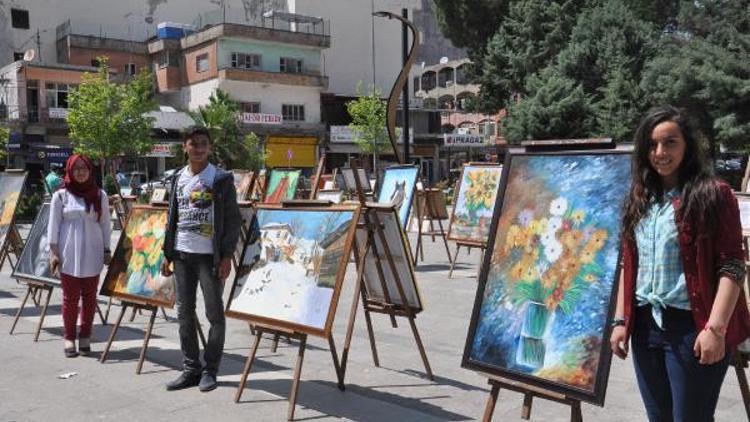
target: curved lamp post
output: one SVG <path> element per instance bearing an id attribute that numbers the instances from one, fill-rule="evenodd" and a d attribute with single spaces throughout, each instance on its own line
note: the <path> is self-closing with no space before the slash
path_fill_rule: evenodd
<path id="1" fill-rule="evenodd" d="M 407 80 L 409 73 L 411 67 L 416 58 L 416 51 L 419 44 L 419 34 L 412 22 L 405 18 L 396 14 L 385 11 L 379 11 L 372 14 L 378 17 L 386 17 L 390 19 L 396 19 L 408 26 L 412 34 L 412 45 L 401 70 L 391 90 L 387 105 L 387 129 L 390 141 L 396 156 L 400 164 L 404 164 L 404 159 L 403 155 L 399 153 L 397 146 L 397 138 L 395 128 L 396 120 L 397 106 L 401 92 Z M 408 140 L 405 138 L 404 141 L 408 148 Z"/>

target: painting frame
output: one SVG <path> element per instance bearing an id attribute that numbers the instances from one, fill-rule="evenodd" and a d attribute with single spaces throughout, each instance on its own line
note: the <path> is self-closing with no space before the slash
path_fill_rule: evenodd
<path id="1" fill-rule="evenodd" d="M 396 165 L 385 168 L 383 175 L 383 179 L 380 185 L 380 191 L 378 192 L 377 201 L 380 204 L 390 204 L 392 195 L 395 193 L 395 183 L 402 179 L 406 184 L 404 190 L 405 195 L 400 208 L 397 210 L 402 226 L 405 230 L 408 226 L 409 220 L 412 210 L 412 206 L 415 201 L 417 185 L 419 178 L 419 166 L 415 165 Z M 408 180 L 403 178 L 399 178 L 399 173 L 405 173 L 406 176 L 413 177 L 413 180 Z"/>
<path id="2" fill-rule="evenodd" d="M 487 245 L 487 252 L 483 257 L 477 289 L 461 363 L 461 367 L 492 377 L 499 377 L 521 382 L 533 387 L 562 394 L 569 398 L 580 400 L 599 406 L 604 405 L 612 355 L 608 340 L 610 330 L 609 323 L 615 312 L 617 289 L 621 268 L 621 252 L 619 246 L 619 224 L 616 236 L 612 241 L 616 248 L 615 261 L 610 291 L 606 298 L 606 306 L 602 308 L 604 316 L 597 328 L 601 328 L 601 342 L 599 347 L 593 348 L 598 358 L 593 385 L 589 390 L 495 365 L 472 358 L 473 345 L 476 335 L 484 298 L 487 294 L 488 278 L 497 241 L 498 231 L 514 159 L 520 157 L 546 156 L 559 157 L 578 155 L 590 155 L 595 157 L 607 155 L 622 156 L 623 167 L 629 173 L 631 168 L 630 163 L 631 151 L 625 149 L 593 150 L 577 150 L 534 152 L 512 152 L 506 156 L 489 237 Z M 622 210 L 622 203 L 616 204 L 618 210 Z"/>
<path id="3" fill-rule="evenodd" d="M 30 272 L 25 264 L 28 262 L 37 260 L 39 254 L 49 253 L 49 243 L 46 238 L 51 206 L 50 202 L 45 202 L 41 206 L 28 235 L 22 252 L 15 267 L 12 272 L 11 277 L 21 280 L 31 280 L 44 283 L 56 287 L 61 286 L 61 280 L 53 276 L 50 271 L 49 276 L 40 275 Z M 46 242 L 46 247 L 39 248 L 39 242 L 44 238 Z M 49 259 L 46 257 L 47 265 L 45 272 L 49 271 Z M 37 256 L 29 257 L 35 251 Z M 33 251 L 34 246 L 36 247 Z"/>
<path id="4" fill-rule="evenodd" d="M 256 217 L 261 218 L 264 211 L 281 212 L 352 212 L 352 217 L 346 232 L 343 248 L 343 252 L 340 258 L 341 264 L 336 271 L 333 290 L 325 320 L 322 328 L 311 326 L 266 316 L 242 312 L 231 307 L 235 301 L 236 290 L 241 288 L 239 279 L 250 274 L 236 274 L 232 284 L 225 308 L 225 316 L 268 327 L 325 338 L 330 338 L 344 282 L 356 231 L 357 222 L 360 217 L 360 206 L 356 204 L 340 204 L 325 206 L 285 207 L 278 204 L 259 204 L 255 207 Z M 245 255 L 248 251 L 249 236 L 244 242 L 243 251 L 240 262 L 245 262 Z"/>
<path id="5" fill-rule="evenodd" d="M 294 199 L 295 196 L 302 178 L 302 169 L 298 168 L 272 168 L 266 178 L 266 184 L 264 188 L 263 204 L 277 204 L 287 200 Z M 294 176 L 286 190 L 286 195 L 278 200 L 273 195 L 270 191 L 273 187 L 275 189 L 280 182 L 275 182 L 278 184 L 273 186 L 274 180 L 274 176 L 281 174 L 280 179 L 284 175 Z M 294 190 L 290 198 L 289 192 Z"/>
<path id="6" fill-rule="evenodd" d="M 735 195 L 738 201 L 738 207 L 739 207 L 743 236 L 750 236 L 750 193 L 738 192 L 734 192 Z"/>
<path id="7" fill-rule="evenodd" d="M 0 190 L 4 190 L 8 182 L 6 178 L 14 179 L 14 188 L 18 187 L 7 192 L 2 192 L 5 196 L 0 198 L 2 202 L 2 208 L 0 208 L 0 251 L 5 251 L 8 246 L 8 242 L 10 238 L 9 234 L 15 225 L 17 208 L 25 189 L 28 172 L 21 170 L 7 170 L 0 173 Z M 13 194 L 17 194 L 11 211 L 5 207 L 6 197 Z M 20 181 L 20 185 L 16 182 Z"/>
<path id="8" fill-rule="evenodd" d="M 415 315 L 424 310 L 424 302 L 417 281 L 412 252 L 395 208 L 390 206 L 379 204 L 368 204 L 367 213 L 376 213 L 383 229 L 385 237 L 395 264 L 409 306 Z M 385 256 L 382 243 L 376 232 L 375 241 L 378 249 L 390 303 L 386 300 L 382 287 L 379 283 L 379 275 L 371 248 L 368 252 L 368 257 L 364 258 L 363 283 L 367 300 L 371 301 L 404 306 Z M 367 228 L 361 223 L 357 230 L 356 245 L 359 259 L 367 240 Z M 359 222 L 363 223 L 365 215 L 363 211 Z M 394 256 L 394 246 L 399 246 L 399 249 Z"/>
<path id="9" fill-rule="evenodd" d="M 102 282 L 98 294 L 119 299 L 123 301 L 144 305 L 151 305 L 170 309 L 174 308 L 177 299 L 176 288 L 176 282 L 173 275 L 170 276 L 172 287 L 171 300 L 163 300 L 156 297 L 151 297 L 118 291 L 115 287 L 117 280 L 112 279 L 121 273 L 127 271 L 130 261 L 124 259 L 124 250 L 126 241 L 130 242 L 127 235 L 130 225 L 137 223 L 136 214 L 143 212 L 152 212 L 157 211 L 167 217 L 168 207 L 142 204 L 135 204 L 129 210 L 128 217 L 122 231 Z M 161 256 L 155 266 L 158 269 L 164 257 L 162 248 L 158 247 Z M 166 230 L 166 223 L 163 228 Z"/>
<path id="10" fill-rule="evenodd" d="M 343 181 L 343 187 L 339 187 L 343 190 L 353 191 L 356 192 L 356 185 L 354 169 L 350 167 L 345 167 L 340 169 L 341 180 Z M 370 176 L 365 168 L 359 167 L 361 168 L 357 168 L 357 176 L 364 193 L 372 192 L 370 181 Z"/>
<path id="11" fill-rule="evenodd" d="M 462 167 L 461 173 L 457 183 L 458 185 L 455 190 L 453 201 L 453 206 L 451 211 L 447 235 L 447 239 L 462 244 L 475 245 L 479 247 L 485 247 L 487 243 L 474 239 L 470 236 L 461 237 L 456 235 L 456 213 L 459 201 L 467 188 L 464 182 L 464 178 L 467 174 L 467 170 L 476 169 L 490 169 L 498 172 L 498 180 L 495 189 L 493 205 L 492 211 L 489 218 L 491 223 L 497 204 L 496 199 L 499 192 L 502 179 L 503 165 L 494 163 L 475 163 L 465 163 Z M 485 237 L 488 241 L 488 236 L 492 228 L 488 226 L 488 231 Z"/>

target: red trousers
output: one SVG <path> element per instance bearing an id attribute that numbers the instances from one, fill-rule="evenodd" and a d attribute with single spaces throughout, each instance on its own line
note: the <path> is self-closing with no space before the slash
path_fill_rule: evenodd
<path id="1" fill-rule="evenodd" d="M 99 276 L 80 278 L 61 273 L 61 277 L 63 294 L 62 313 L 64 325 L 64 338 L 73 342 L 77 338 L 76 333 L 76 325 L 78 316 L 79 300 L 82 304 L 80 314 L 81 326 L 78 338 L 90 338 L 92 330 L 93 321 L 96 310 L 96 298 Z"/>

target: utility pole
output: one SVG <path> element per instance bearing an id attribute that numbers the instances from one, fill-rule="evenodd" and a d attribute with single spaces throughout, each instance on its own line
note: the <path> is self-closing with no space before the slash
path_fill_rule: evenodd
<path id="1" fill-rule="evenodd" d="M 37 29 L 36 37 L 37 51 L 40 64 L 42 61 L 42 55 L 41 46 L 40 35 L 40 31 L 41 30 Z"/>

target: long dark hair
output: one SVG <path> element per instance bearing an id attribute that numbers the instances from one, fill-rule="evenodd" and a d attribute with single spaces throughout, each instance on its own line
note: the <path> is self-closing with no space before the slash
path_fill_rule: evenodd
<path id="1" fill-rule="evenodd" d="M 677 109 L 669 105 L 651 109 L 642 120 L 634 136 L 635 151 L 633 161 L 631 189 L 625 207 L 623 222 L 623 232 L 628 239 L 633 240 L 636 226 L 645 215 L 651 200 L 661 201 L 665 193 L 659 175 L 650 164 L 649 157 L 651 146 L 651 136 L 655 127 L 661 123 L 671 121 L 678 125 L 686 144 L 685 152 L 678 170 L 678 189 L 680 189 L 682 202 L 679 214 L 683 221 L 695 228 L 700 227 L 699 234 L 708 235 L 713 234 L 718 224 L 719 193 L 711 167 L 706 162 L 702 148 L 688 119 Z"/>

